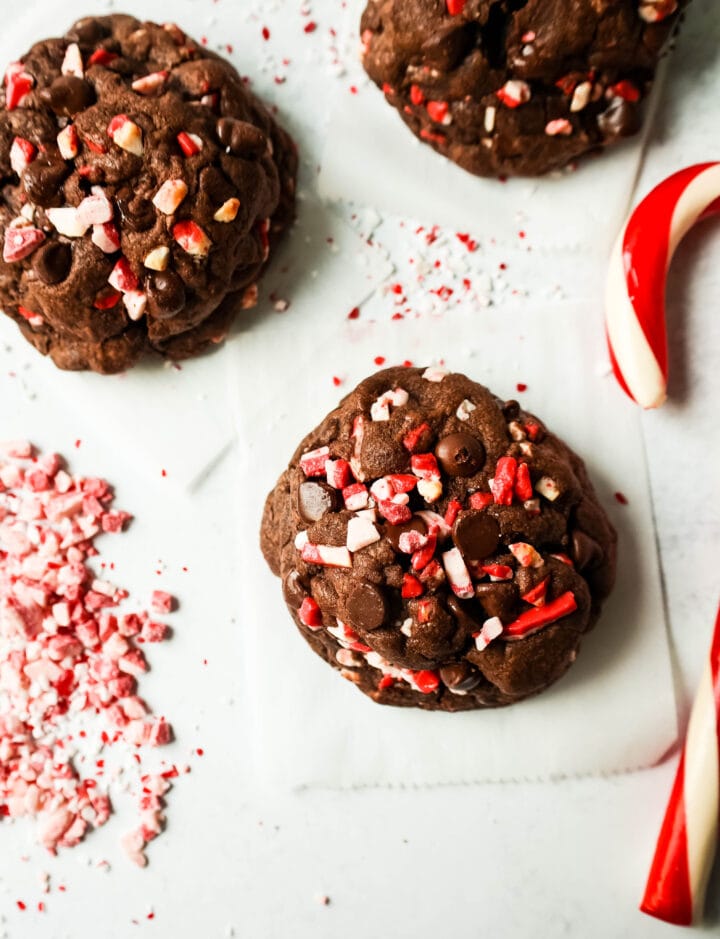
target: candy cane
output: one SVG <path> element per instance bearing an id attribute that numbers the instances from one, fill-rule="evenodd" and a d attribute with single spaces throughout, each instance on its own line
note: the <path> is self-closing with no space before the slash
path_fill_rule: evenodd
<path id="1" fill-rule="evenodd" d="M 643 408 L 659 407 L 666 398 L 668 367 L 667 338 L 665 320 L 665 290 L 667 273 L 674 253 L 680 241 L 699 218 L 720 209 L 720 162 L 693 165 L 670 176 L 649 193 L 630 216 L 613 249 L 606 284 L 606 322 L 609 351 L 614 372 L 623 390 Z"/>
<path id="2" fill-rule="evenodd" d="M 706 888 L 716 849 L 718 835 L 720 792 L 720 612 L 719 608 L 710 651 L 699 689 L 694 702 L 682 755 L 661 830 L 641 907 L 642 911 L 665 921 L 680 925 L 691 925 L 701 918 Z"/>

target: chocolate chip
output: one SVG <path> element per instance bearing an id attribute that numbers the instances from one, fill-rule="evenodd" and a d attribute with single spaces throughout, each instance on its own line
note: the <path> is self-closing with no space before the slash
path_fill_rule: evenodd
<path id="1" fill-rule="evenodd" d="M 467 632 L 470 635 L 479 631 L 482 624 L 472 617 L 468 611 L 464 606 L 454 595 L 450 594 L 447 598 L 446 603 L 459 625 L 463 627 Z"/>
<path id="2" fill-rule="evenodd" d="M 146 289 L 149 313 L 159 319 L 170 318 L 183 309 L 186 301 L 186 294 L 183 282 L 179 276 L 172 271 L 156 272 L 149 280 Z"/>
<path id="3" fill-rule="evenodd" d="M 48 285 L 56 284 L 66 279 L 72 264 L 72 250 L 69 244 L 55 241 L 44 243 L 34 254 L 32 262 L 33 269 L 39 280 Z"/>
<path id="4" fill-rule="evenodd" d="M 579 529 L 574 529 L 571 534 L 571 556 L 578 570 L 596 566 L 603 558 L 603 551 L 601 547 L 595 540 Z"/>
<path id="5" fill-rule="evenodd" d="M 452 434 L 440 440 L 435 450 L 435 454 L 443 469 L 448 475 L 458 477 L 469 477 L 476 473 L 481 467 L 485 460 L 485 448 L 477 438 L 469 434 L 461 432 Z"/>
<path id="6" fill-rule="evenodd" d="M 502 412 L 507 421 L 512 421 L 518 418 L 520 411 L 519 403 L 515 400 L 508 400 L 503 405 Z"/>
<path id="7" fill-rule="evenodd" d="M 512 621 L 515 615 L 518 596 L 517 589 L 513 583 L 484 583 L 475 585 L 475 594 L 477 599 L 488 617 L 499 617 L 504 623 Z"/>
<path id="8" fill-rule="evenodd" d="M 217 134 L 222 145 L 238 156 L 260 157 L 267 150 L 267 137 L 260 129 L 249 123 L 228 117 L 223 117 L 217 121 Z"/>
<path id="9" fill-rule="evenodd" d="M 26 167 L 22 175 L 23 186 L 31 202 L 45 208 L 57 204 L 62 191 L 62 184 L 71 171 L 69 167 L 63 160 L 54 160 L 45 155 L 41 155 Z"/>
<path id="10" fill-rule="evenodd" d="M 461 692 L 466 692 L 474 689 L 481 681 L 482 676 L 467 662 L 463 662 L 446 666 L 439 669 L 439 674 L 442 681 L 447 687 L 454 691 Z"/>
<path id="11" fill-rule="evenodd" d="M 461 552 L 464 558 L 469 561 L 479 561 L 492 555 L 496 549 L 500 539 L 500 528 L 496 519 L 485 512 L 469 510 L 460 513 L 453 527 L 452 537 L 456 546 Z"/>
<path id="12" fill-rule="evenodd" d="M 338 491 L 323 482 L 309 480 L 300 484 L 297 497 L 297 508 L 302 519 L 308 523 L 312 523 L 320 519 L 329 512 L 336 511 L 339 507 Z"/>
<path id="13" fill-rule="evenodd" d="M 78 76 L 70 75 L 61 75 L 54 80 L 51 85 L 40 92 L 40 97 L 53 111 L 58 116 L 71 118 L 93 104 L 95 100 L 95 93 L 93 87 L 86 81 Z"/>
<path id="14" fill-rule="evenodd" d="M 77 21 L 67 33 L 69 39 L 85 44 L 92 45 L 104 38 L 109 34 L 109 29 L 101 22 L 97 19 L 92 17 L 86 17 Z"/>
<path id="15" fill-rule="evenodd" d="M 153 227 L 156 220 L 156 212 L 151 202 L 143 197 L 125 188 L 118 193 L 116 201 L 120 212 L 122 223 L 134 232 L 142 232 Z"/>
<path id="16" fill-rule="evenodd" d="M 353 626 L 368 631 L 374 630 L 383 625 L 387 614 L 387 609 L 384 595 L 379 588 L 367 582 L 363 581 L 353 587 L 346 601 L 346 608 L 348 619 Z"/>
<path id="17" fill-rule="evenodd" d="M 307 592 L 298 571 L 292 569 L 284 579 L 282 585 L 283 594 L 286 604 L 293 609 L 299 609 L 307 595 Z"/>
<path id="18" fill-rule="evenodd" d="M 399 541 L 400 535 L 405 532 L 414 531 L 424 535 L 427 531 L 427 527 L 424 521 L 420 516 L 414 515 L 410 521 L 397 525 L 386 523 L 383 529 L 383 533 L 390 543 L 396 552 L 400 551 Z"/>
<path id="19" fill-rule="evenodd" d="M 597 117 L 598 126 L 605 137 L 614 138 L 631 136 L 638 131 L 640 124 L 638 109 L 632 102 L 617 97 L 612 99 L 608 108 Z"/>

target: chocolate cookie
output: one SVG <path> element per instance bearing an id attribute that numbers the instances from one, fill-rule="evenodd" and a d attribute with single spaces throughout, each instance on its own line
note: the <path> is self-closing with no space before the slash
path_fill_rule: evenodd
<path id="1" fill-rule="evenodd" d="M 649 90 L 661 50 L 677 19 L 684 0 L 456 0 L 370 0 L 361 20 L 364 68 L 415 134 L 468 171 L 478 175 L 538 175 L 563 166 L 585 153 L 596 150 L 636 132 L 640 124 L 640 105 Z"/>
<path id="2" fill-rule="evenodd" d="M 574 661 L 583 635 L 593 626 L 615 579 L 616 536 L 595 495 L 581 459 L 514 400 L 504 403 L 469 378 L 437 369 L 391 368 L 367 378 L 302 442 L 266 502 L 260 541 L 268 565 L 282 580 L 285 600 L 297 627 L 313 649 L 376 702 L 452 711 L 506 705 L 543 690 L 559 678 Z"/>
<path id="3" fill-rule="evenodd" d="M 227 61 L 206 50 L 173 24 L 142 23 L 130 16 L 116 15 L 79 20 L 63 38 L 41 41 L 6 71 L 0 111 L 0 231 L 4 244 L 0 273 L 0 307 L 17 322 L 25 338 L 62 368 L 114 373 L 130 367 L 148 350 L 175 359 L 191 356 L 223 340 L 236 313 L 256 303 L 257 280 L 275 243 L 292 221 L 297 163 L 295 146 Z"/>

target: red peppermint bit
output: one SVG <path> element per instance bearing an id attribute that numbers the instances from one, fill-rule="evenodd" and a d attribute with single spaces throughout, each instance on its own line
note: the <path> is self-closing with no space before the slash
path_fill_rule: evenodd
<path id="1" fill-rule="evenodd" d="M 317 29 L 317 25 L 313 20 L 304 25 L 304 32 L 307 34 L 313 33 Z"/>
<path id="2" fill-rule="evenodd" d="M 404 573 L 401 591 L 401 598 L 406 599 L 415 598 L 420 596 L 424 593 L 424 588 L 421 582 L 413 575 L 409 573 Z"/>
<path id="3" fill-rule="evenodd" d="M 523 595 L 521 599 L 525 602 L 533 606 L 538 607 L 545 606 L 547 590 L 550 578 L 548 575 L 534 587 Z"/>
<path id="4" fill-rule="evenodd" d="M 386 360 L 384 356 L 379 355 L 374 358 L 374 364 L 378 366 L 380 366 L 384 365 Z"/>
<path id="5" fill-rule="evenodd" d="M 410 95 L 411 101 L 413 105 L 418 106 L 422 105 L 425 101 L 425 96 L 421 88 L 417 84 L 412 84 L 410 90 Z"/>
<path id="6" fill-rule="evenodd" d="M 342 459 L 336 460 L 327 460 L 325 466 L 327 481 L 329 485 L 337 489 L 343 489 L 347 487 L 352 483 L 354 478 L 352 472 L 350 464 L 346 461 Z"/>
<path id="7" fill-rule="evenodd" d="M 45 241 L 45 235 L 42 230 L 29 227 L 8 228 L 6 228 L 3 251 L 3 259 L 7 264 L 22 260 L 32 254 L 39 245 Z"/>
<path id="8" fill-rule="evenodd" d="M 490 487 L 495 503 L 501 505 L 512 505 L 514 488 L 517 470 L 517 461 L 511 457 L 503 457 L 498 460 L 495 471 L 494 478 L 490 483 Z"/>
<path id="9" fill-rule="evenodd" d="M 17 906 L 20 911 L 25 911 L 27 908 L 25 903 L 21 900 L 17 900 L 16 903 Z"/>
<path id="10" fill-rule="evenodd" d="M 190 157 L 195 155 L 201 151 L 201 148 L 191 135 L 183 131 L 177 135 L 177 141 L 185 156 Z"/>
<path id="11" fill-rule="evenodd" d="M 355 307 L 348 313 L 347 318 L 351 320 L 358 319 L 360 315 L 360 311 L 359 307 Z"/>
<path id="12" fill-rule="evenodd" d="M 619 504 L 624 505 L 629 505 L 628 500 L 626 496 L 621 492 L 619 491 L 614 493 L 614 497 Z"/>
<path id="13" fill-rule="evenodd" d="M 455 500 L 451 500 L 448 504 L 444 518 L 445 523 L 450 527 L 452 527 L 458 515 L 462 508 L 462 504 Z"/>
<path id="14" fill-rule="evenodd" d="M 88 67 L 95 65 L 103 66 L 107 66 L 119 57 L 117 53 L 111 52 L 103 48 L 99 48 L 92 53 L 88 60 Z"/>
<path id="15" fill-rule="evenodd" d="M 304 473 L 308 477 L 321 476 L 325 474 L 325 465 L 330 456 L 329 447 L 324 446 L 303 454 L 300 458 L 300 466 Z"/>
<path id="16" fill-rule="evenodd" d="M 133 271 L 128 260 L 123 256 L 118 259 L 114 266 L 108 279 L 109 285 L 122 293 L 138 290 L 139 282 L 137 277 Z"/>
<path id="17" fill-rule="evenodd" d="M 426 422 L 423 422 L 422 424 L 406 433 L 403 438 L 403 446 L 412 454 L 418 447 L 423 435 L 432 433 L 430 425 Z"/>
<path id="18" fill-rule="evenodd" d="M 420 135 L 421 139 L 441 146 L 446 143 L 446 139 L 445 135 L 433 132 L 426 128 L 421 128 Z"/>
<path id="19" fill-rule="evenodd" d="M 527 422 L 524 426 L 525 433 L 530 440 L 534 442 L 542 439 L 543 433 L 542 428 L 536 422 Z"/>
<path id="20" fill-rule="evenodd" d="M 523 613 L 514 621 L 505 627 L 504 635 L 509 638 L 521 638 L 574 612 L 577 608 L 577 602 L 573 591 L 567 591 L 554 600 L 539 608 L 530 610 Z"/>
<path id="21" fill-rule="evenodd" d="M 493 504 L 493 497 L 491 493 L 474 492 L 469 497 L 469 503 L 471 508 L 477 510 L 481 510 L 487 507 L 488 505 Z"/>
<path id="22" fill-rule="evenodd" d="M 265 41 L 269 40 L 271 35 L 270 30 L 267 26 L 263 26 L 262 29 L 262 36 Z"/>
<path id="23" fill-rule="evenodd" d="M 406 493 L 412 491 L 415 487 L 417 483 L 417 476 L 406 474 L 390 474 L 387 478 L 395 493 Z"/>
<path id="24" fill-rule="evenodd" d="M 387 82 L 383 82 L 382 89 L 383 93 L 387 96 L 391 96 L 395 94 L 393 87 Z"/>
<path id="25" fill-rule="evenodd" d="M 19 107 L 25 97 L 32 89 L 34 85 L 34 80 L 32 76 L 24 70 L 23 63 L 17 62 L 9 65 L 5 74 L 6 98 L 6 107 L 9 112 Z"/>
<path id="26" fill-rule="evenodd" d="M 378 510 L 381 516 L 394 525 L 402 524 L 408 521 L 412 518 L 412 511 L 407 505 L 403 505 L 387 500 L 381 500 L 378 504 Z"/>
<path id="27" fill-rule="evenodd" d="M 33 311 L 32 311 L 21 305 L 18 305 L 17 310 L 19 315 L 25 319 L 33 325 L 40 325 L 43 321 L 41 316 Z"/>
<path id="28" fill-rule="evenodd" d="M 489 565 L 483 565 L 481 568 L 482 572 L 494 579 L 501 580 L 507 580 L 512 579 L 514 573 L 512 568 L 506 565 L 494 564 Z"/>
<path id="29" fill-rule="evenodd" d="M 525 463 L 519 463 L 517 467 L 517 471 L 514 489 L 516 497 L 521 501 L 527 501 L 533 497 L 533 488 L 528 465 Z"/>
<path id="30" fill-rule="evenodd" d="M 467 0 L 446 0 L 447 10 L 450 15 L 453 16 L 462 14 L 466 4 Z"/>
<path id="31" fill-rule="evenodd" d="M 419 691 L 425 694 L 429 694 L 434 693 L 438 689 L 440 682 L 438 674 L 436 672 L 428 670 L 421 670 L 413 674 L 413 680 Z"/>
<path id="32" fill-rule="evenodd" d="M 516 385 L 516 390 L 520 393 L 522 393 L 526 391 L 528 387 L 526 383 L 518 382 Z"/>
<path id="33" fill-rule="evenodd" d="M 82 137 L 84 143 L 91 151 L 99 155 L 107 154 L 107 147 L 102 144 L 95 141 L 86 135 Z"/>
<path id="34" fill-rule="evenodd" d="M 93 303 L 93 308 L 100 310 L 105 310 L 114 308 L 121 298 L 122 294 L 117 290 L 111 287 L 106 287 L 97 294 Z"/>
<path id="35" fill-rule="evenodd" d="M 433 533 L 428 536 L 426 544 L 412 555 L 411 565 L 414 571 L 422 571 L 431 563 L 437 546 L 437 535 Z"/>
<path id="36" fill-rule="evenodd" d="M 390 675 L 383 675 L 378 684 L 378 690 L 384 690 L 391 687 L 395 684 L 395 679 Z"/>
<path id="37" fill-rule="evenodd" d="M 420 454 L 411 454 L 411 467 L 414 474 L 421 479 L 432 480 L 440 480 L 441 476 L 435 455 L 432 453 L 424 453 Z"/>
<path id="38" fill-rule="evenodd" d="M 569 76 L 564 76 L 555 82 L 555 86 L 559 88 L 565 96 L 571 96 L 573 93 L 578 83 L 577 80 Z"/>
<path id="39" fill-rule="evenodd" d="M 623 80 L 611 86 L 610 90 L 613 95 L 630 102 L 636 102 L 640 100 L 641 94 L 637 87 L 631 82 L 627 80 Z"/>
<path id="40" fill-rule="evenodd" d="M 557 553 L 555 554 L 551 554 L 550 557 L 554 558 L 569 567 L 574 568 L 574 563 L 568 555 L 563 553 Z"/>
<path id="41" fill-rule="evenodd" d="M 429 101 L 426 106 L 428 114 L 433 122 L 443 124 L 449 116 L 449 104 L 445 101 Z"/>

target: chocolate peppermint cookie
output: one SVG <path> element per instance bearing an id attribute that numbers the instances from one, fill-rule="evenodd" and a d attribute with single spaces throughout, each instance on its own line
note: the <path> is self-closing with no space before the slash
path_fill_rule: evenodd
<path id="1" fill-rule="evenodd" d="M 541 691 L 559 678 L 574 661 L 583 635 L 593 626 L 615 579 L 616 536 L 595 495 L 581 459 L 514 400 L 503 403 L 482 386 L 459 374 L 447 374 L 438 369 L 390 368 L 365 380 L 302 442 L 266 502 L 261 534 L 261 548 L 272 571 L 282 579 L 285 601 L 301 633 L 314 650 L 376 702 L 452 711 L 506 705 Z"/>
<path id="2" fill-rule="evenodd" d="M 532 0 L 370 0 L 361 21 L 364 68 L 415 134 L 469 172 L 480 175 L 514 174 L 537 175 L 564 166 L 581 155 L 603 147 L 636 132 L 640 124 L 640 105 L 650 88 L 660 52 L 677 19 L 682 0 L 577 0 L 566 2 Z"/>
<path id="3" fill-rule="evenodd" d="M 126 369 L 148 350 L 176 359 L 194 355 L 223 340 L 236 313 L 256 303 L 258 278 L 273 246 L 292 220 L 297 162 L 294 144 L 227 61 L 204 49 L 174 24 L 143 23 L 127 15 L 80 19 L 63 38 L 42 41 L 6 70 L 0 112 L 0 233 L 4 251 L 0 267 L 0 307 L 17 322 L 25 338 L 60 367 L 111 373 Z"/>

